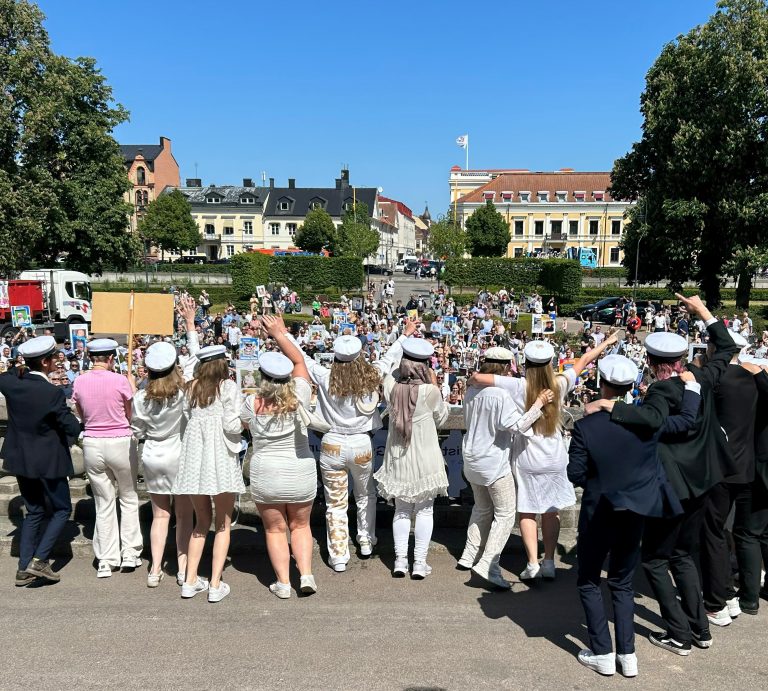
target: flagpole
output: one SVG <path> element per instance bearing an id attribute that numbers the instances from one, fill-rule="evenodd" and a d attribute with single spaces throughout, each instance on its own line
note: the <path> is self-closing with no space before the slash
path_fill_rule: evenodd
<path id="1" fill-rule="evenodd" d="M 467 134 L 466 146 L 465 149 L 466 161 L 465 170 L 468 170 L 469 146 L 469 138 Z"/>

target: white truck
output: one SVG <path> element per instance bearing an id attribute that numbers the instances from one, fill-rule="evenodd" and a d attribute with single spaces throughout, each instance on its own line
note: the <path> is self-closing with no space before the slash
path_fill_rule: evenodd
<path id="1" fill-rule="evenodd" d="M 90 326 L 92 309 L 92 294 L 90 277 L 84 273 L 62 269 L 36 269 L 22 272 L 19 278 L 26 280 L 40 281 L 44 289 L 45 306 L 48 319 L 54 323 L 54 328 L 57 338 L 64 339 L 69 337 L 69 324 L 86 324 Z"/>

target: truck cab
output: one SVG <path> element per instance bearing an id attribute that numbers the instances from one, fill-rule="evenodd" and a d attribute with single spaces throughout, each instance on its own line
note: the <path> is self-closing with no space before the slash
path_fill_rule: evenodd
<path id="1" fill-rule="evenodd" d="M 92 295 L 90 277 L 84 273 L 62 269 L 37 269 L 22 272 L 19 278 L 26 280 L 36 280 L 42 282 L 50 318 L 59 323 L 69 324 L 74 323 L 90 323 Z"/>

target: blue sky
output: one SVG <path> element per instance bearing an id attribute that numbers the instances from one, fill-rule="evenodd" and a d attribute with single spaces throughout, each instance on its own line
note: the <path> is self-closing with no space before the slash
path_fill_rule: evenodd
<path id="1" fill-rule="evenodd" d="M 470 134 L 470 168 L 503 168 L 608 170 L 639 136 L 641 121 L 638 109 L 645 74 L 665 43 L 707 19 L 715 10 L 715 0 L 612 0 L 529 2 L 488 0 L 482 3 L 431 0 L 258 2 L 241 0 L 162 0 L 147 4 L 96 0 L 41 0 L 54 51 L 68 56 L 93 55 L 113 87 L 115 98 L 131 112 L 131 120 L 115 132 L 120 143 L 156 143 L 160 135 L 170 136 L 183 178 L 198 176 L 207 184 L 237 183 L 244 177 L 260 178 L 263 170 L 281 186 L 292 176 L 299 186 L 331 186 L 343 163 L 349 165 L 354 185 L 382 187 L 385 195 L 405 202 L 420 214 L 427 200 L 434 217 L 448 208 L 448 176 L 451 165 L 464 165 L 464 152 L 454 144 L 458 134 Z"/>

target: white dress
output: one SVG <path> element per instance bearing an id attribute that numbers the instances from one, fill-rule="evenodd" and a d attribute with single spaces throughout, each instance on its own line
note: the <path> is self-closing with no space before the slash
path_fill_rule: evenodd
<path id="1" fill-rule="evenodd" d="M 144 440 L 142 459 L 145 483 L 148 491 L 155 494 L 171 494 L 174 481 L 178 472 L 182 449 L 181 436 L 185 421 L 183 412 L 184 404 L 184 394 L 180 391 L 173 400 L 166 404 L 146 400 L 146 390 L 139 390 L 134 397 L 131 425 L 134 436 L 139 440 Z"/>
<path id="2" fill-rule="evenodd" d="M 185 395 L 184 408 L 189 419 L 182 441 L 182 454 L 178 473 L 171 492 L 177 495 L 208 495 L 213 496 L 223 493 L 244 493 L 245 487 L 239 462 L 239 453 L 241 445 L 241 395 L 235 382 L 226 380 L 221 383 L 219 395 L 210 406 L 205 408 L 191 407 L 189 400 Z"/>
<path id="3" fill-rule="evenodd" d="M 532 433 L 515 433 L 512 448 L 512 460 L 517 486 L 517 512 L 539 514 L 552 512 L 576 504 L 575 490 L 567 477 L 568 453 L 562 433 L 558 430 L 554 435 L 548 436 Z M 524 378 L 496 376 L 495 383 L 510 392 L 521 413 L 525 412 L 526 382 Z M 576 375 L 573 370 L 567 370 L 556 378 L 562 404 L 567 395 L 575 386 Z"/>
<path id="4" fill-rule="evenodd" d="M 317 477 L 316 462 L 309 445 L 307 429 L 301 422 L 298 413 L 290 413 L 282 417 L 272 414 L 255 414 L 253 406 L 254 396 L 248 396 L 243 405 L 242 420 L 248 424 L 253 440 L 253 452 L 250 469 L 250 489 L 254 502 L 264 504 L 301 503 L 313 502 L 317 491 Z M 308 381 L 302 378 L 294 378 L 294 384 L 297 397 L 302 405 L 309 407 L 311 396 L 311 387 Z"/>
<path id="5" fill-rule="evenodd" d="M 401 445 L 391 421 L 382 466 L 374 475 L 378 485 L 379 493 L 386 499 L 399 499 L 404 502 L 415 503 L 434 498 L 439 495 L 447 496 L 448 482 L 443 454 L 439 444 L 437 429 L 448 419 L 449 409 L 437 387 L 431 384 L 421 384 L 413 416 L 411 441 L 407 448 Z M 383 382 L 384 396 L 389 404 L 396 381 L 391 375 L 387 375 Z"/>

